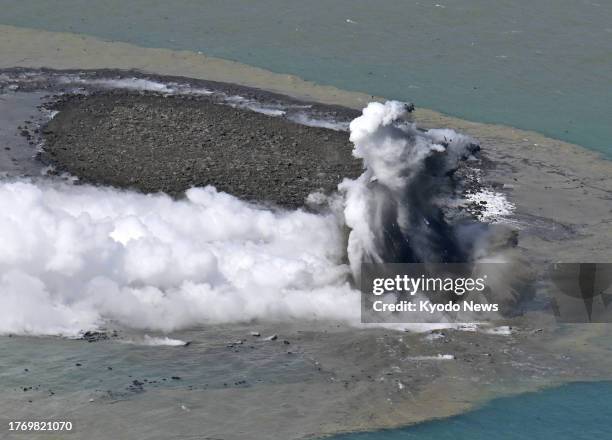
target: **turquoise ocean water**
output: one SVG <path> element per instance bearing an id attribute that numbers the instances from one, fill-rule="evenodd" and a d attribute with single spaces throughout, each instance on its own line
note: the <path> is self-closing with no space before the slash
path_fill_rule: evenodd
<path id="1" fill-rule="evenodd" d="M 531 129 L 612 155 L 612 1 L 561 0 L 444 0 L 422 1 L 388 0 L 373 1 L 357 0 L 212 0 L 129 0 L 0 0 L 0 24 L 87 34 L 109 40 L 125 41 L 144 46 L 192 50 L 280 72 L 290 73 L 323 84 L 413 102 L 417 105 L 468 119 Z M 462 415 L 402 429 L 338 436 L 335 440 L 511 440 L 571 440 L 612 439 L 612 382 L 572 384 L 541 392 L 494 400 L 477 410 Z"/>
<path id="2" fill-rule="evenodd" d="M 0 0 L 0 23 L 58 31 L 76 32 L 145 46 L 192 50 L 302 77 L 316 82 L 393 98 L 413 101 L 417 105 L 472 120 L 509 125 L 529 129 L 605 152 L 612 157 L 612 2 L 583 0 L 424 0 L 418 1 L 396 0 L 256 0 L 129 0 Z"/>
<path id="3" fill-rule="evenodd" d="M 609 405 L 612 400 L 612 382 L 595 382 L 593 383 L 575 383 L 535 393 L 530 393 L 508 398 L 502 398 L 494 400 L 477 410 L 451 418 L 433 421 L 402 429 L 336 436 L 333 440 L 602 440 L 612 438 L 612 412 Z"/>

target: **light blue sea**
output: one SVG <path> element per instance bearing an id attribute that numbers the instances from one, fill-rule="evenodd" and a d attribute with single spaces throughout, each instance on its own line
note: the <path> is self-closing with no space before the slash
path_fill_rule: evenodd
<path id="1" fill-rule="evenodd" d="M 0 24 L 86 34 L 109 40 L 130 42 L 141 46 L 192 50 L 347 89 L 413 102 L 417 105 L 471 120 L 509 125 L 536 131 L 612 155 L 612 0 L 418 0 L 170 0 L 0 0 Z M 337 436 L 334 440 L 596 440 L 612 439 L 612 382 L 570 384 L 557 388 L 493 401 L 470 413 L 402 429 Z"/>
<path id="2" fill-rule="evenodd" d="M 593 382 L 591 383 L 575 383 L 534 393 L 523 394 L 515 397 L 496 399 L 477 410 L 451 418 L 433 421 L 402 429 L 336 436 L 333 440 L 600 440 L 612 438 L 612 412 L 609 407 L 612 400 L 612 382 Z"/>

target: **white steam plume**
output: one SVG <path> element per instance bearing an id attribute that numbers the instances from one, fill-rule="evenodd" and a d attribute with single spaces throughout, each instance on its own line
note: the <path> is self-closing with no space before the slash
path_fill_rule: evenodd
<path id="1" fill-rule="evenodd" d="M 432 201 L 445 192 L 457 163 L 478 148 L 473 140 L 449 130 L 420 131 L 401 119 L 409 108 L 399 102 L 371 103 L 350 126 L 355 156 L 364 160 L 365 171 L 357 180 L 345 180 L 340 186 L 344 209 L 341 215 L 267 210 L 207 187 L 190 189 L 182 201 L 161 194 L 147 195 L 114 189 L 45 181 L 0 181 L 0 333 L 76 335 L 80 331 L 95 328 L 110 321 L 130 327 L 166 332 L 193 325 L 254 320 L 322 319 L 359 323 L 360 314 L 359 292 L 349 286 L 350 270 L 345 263 L 344 224 L 350 228 L 348 255 L 354 275 L 362 261 L 450 261 L 463 259 L 471 250 L 457 236 L 462 234 L 445 222 L 439 207 Z"/>
<path id="2" fill-rule="evenodd" d="M 48 183 L 4 182 L 0 189 L 0 333 L 60 334 L 72 335 L 110 320 L 133 327 L 167 331 L 196 324 L 264 319 L 316 319 L 359 320 L 358 294 L 347 285 L 347 266 L 341 263 L 344 254 L 341 226 L 333 215 L 317 215 L 300 211 L 274 212 L 256 207 L 210 188 L 188 190 L 184 201 L 176 201 L 165 195 L 146 195 L 109 189 Z"/>

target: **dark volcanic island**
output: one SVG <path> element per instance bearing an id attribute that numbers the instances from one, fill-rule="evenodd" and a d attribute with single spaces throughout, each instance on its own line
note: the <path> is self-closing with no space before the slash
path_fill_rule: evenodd
<path id="1" fill-rule="evenodd" d="M 218 189 L 248 200 L 262 201 L 290 208 L 302 206 L 308 194 L 318 190 L 328 193 L 334 190 L 344 177 L 354 178 L 362 172 L 361 162 L 351 156 L 352 147 L 345 132 L 302 125 L 288 120 L 209 101 L 205 98 L 181 95 L 164 95 L 123 91 L 109 91 L 85 95 L 65 95 L 52 107 L 60 112 L 49 122 L 44 131 L 45 143 L 44 160 L 86 182 L 140 190 L 147 193 L 160 191 L 177 196 L 190 187 L 212 185 Z"/>
<path id="2" fill-rule="evenodd" d="M 77 431 L 92 440 L 114 438 L 157 438 L 152 432 L 170 433 L 176 438 L 272 439 L 277 440 L 316 438 L 341 432 L 395 427 L 460 413 L 490 398 L 577 380 L 610 379 L 611 366 L 609 325 L 561 325 L 537 309 L 490 326 L 459 325 L 453 328 L 411 327 L 409 332 L 323 321 L 216 323 L 165 333 L 126 328 L 110 322 L 108 328 L 83 333 L 80 340 L 12 335 L 0 336 L 0 354 L 5 368 L 0 376 L 0 413 L 13 420 L 41 419 L 76 420 Z M 181 196 L 189 187 L 210 185 L 241 198 L 289 208 L 299 207 L 313 191 L 334 192 L 343 178 L 361 175 L 362 162 L 353 158 L 347 132 L 294 123 L 299 121 L 344 128 L 360 111 L 296 100 L 257 89 L 190 79 L 108 71 L 59 71 L 11 69 L 0 72 L 0 166 L 6 173 L 6 187 L 13 191 L 12 180 L 40 182 L 40 187 L 56 180 L 46 176 L 36 153 L 59 174 L 66 171 L 83 182 Z M 609 261 L 612 183 L 610 165 L 588 153 L 532 133 L 439 117 L 422 122 L 417 113 L 412 117 L 423 127 L 449 126 L 473 135 L 487 146 L 480 159 L 453 171 L 461 190 L 503 192 L 516 206 L 510 225 L 519 229 L 515 250 L 530 261 Z M 16 292 L 20 313 L 35 313 L 38 299 Z M 6 253 L 18 269 L 31 263 L 9 247 Z M 62 287 L 49 267 L 40 267 L 52 284 Z M 55 229 L 41 217 L 53 245 Z M 5 204 L 9 226 L 19 220 Z M 53 254 L 64 256 L 67 247 L 60 242 Z M 269 106 L 261 109 L 274 117 L 252 110 L 252 103 Z M 488 200 L 475 200 L 475 215 Z M 23 249 L 38 259 L 37 249 Z M 77 234 L 68 243 L 83 239 Z M 82 292 L 74 291 L 74 302 Z"/>

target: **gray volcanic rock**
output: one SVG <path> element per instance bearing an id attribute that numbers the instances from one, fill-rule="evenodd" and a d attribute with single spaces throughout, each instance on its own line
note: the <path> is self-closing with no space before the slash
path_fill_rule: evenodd
<path id="1" fill-rule="evenodd" d="M 147 193 L 162 191 L 177 197 L 190 187 L 210 185 L 244 199 L 269 203 L 291 208 L 302 206 L 309 193 L 319 190 L 330 193 L 344 177 L 357 177 L 362 171 L 361 162 L 351 156 L 352 147 L 345 132 L 300 125 L 288 120 L 212 102 L 205 97 L 178 95 L 166 96 L 157 94 L 122 91 L 108 91 L 85 95 L 65 95 L 52 107 L 60 111 L 43 130 L 46 147 L 42 159 L 88 182 L 137 189 Z"/>

